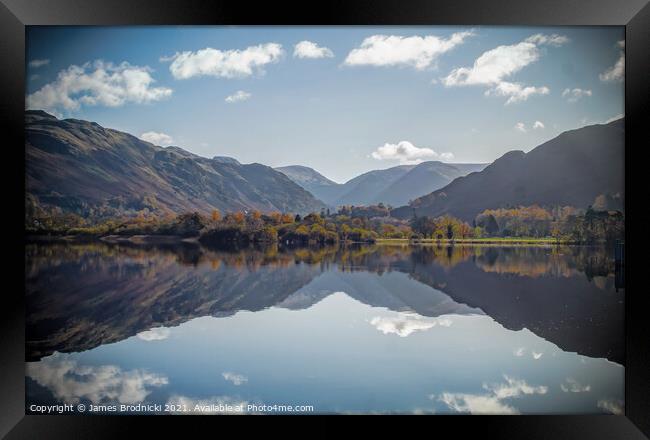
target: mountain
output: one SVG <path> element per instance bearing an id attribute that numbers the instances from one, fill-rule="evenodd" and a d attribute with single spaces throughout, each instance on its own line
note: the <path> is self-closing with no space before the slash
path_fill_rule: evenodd
<path id="1" fill-rule="evenodd" d="M 74 119 L 60 119 L 41 111 L 26 111 L 26 180 L 28 200 L 32 208 L 49 208 L 85 215 L 115 215 L 132 214 L 145 208 L 159 213 L 192 211 L 209 212 L 215 208 L 224 211 L 256 209 L 266 212 L 275 211 L 305 213 L 320 210 L 324 205 L 307 191 L 279 172 L 257 163 L 243 165 L 231 158 L 217 157 L 211 159 L 202 157 L 175 146 L 165 148 L 151 144 L 126 133 L 102 127 L 97 123 Z"/>
<path id="2" fill-rule="evenodd" d="M 305 166 L 296 165 L 291 166 L 277 167 L 274 169 L 284 174 L 290 179 L 297 184 L 308 191 L 320 200 L 331 205 L 337 199 L 344 190 L 344 185 L 339 184 L 327 178 L 313 169 Z"/>
<path id="3" fill-rule="evenodd" d="M 369 205 L 374 203 L 377 196 L 415 167 L 412 165 L 402 165 L 386 169 L 369 171 L 350 180 L 344 184 L 345 189 L 335 202 L 335 206 L 342 205 Z"/>
<path id="4" fill-rule="evenodd" d="M 565 205 L 585 208 L 590 205 L 601 195 L 618 201 L 618 205 L 609 207 L 623 210 L 624 196 L 624 118 L 607 124 L 587 126 L 579 129 L 568 131 L 526 153 L 519 151 L 508 152 L 481 171 L 459 178 L 442 188 L 415 200 L 411 204 L 392 211 L 391 216 L 409 218 L 414 212 L 418 215 L 438 216 L 449 214 L 470 222 L 483 210 L 511 206 L 524 206 L 536 204 L 544 206 Z"/>
<path id="5" fill-rule="evenodd" d="M 300 166 L 292 166 L 275 168 L 285 174 L 296 183 L 311 192 L 316 197 L 331 206 L 350 205 L 369 205 L 381 202 L 395 206 L 403 205 L 414 199 L 444 186 L 456 178 L 484 168 L 486 164 L 449 164 L 436 161 L 430 161 L 414 165 L 403 165 L 381 170 L 370 171 L 356 177 L 343 184 L 338 184 L 330 180 L 311 168 Z"/>
<path id="6" fill-rule="evenodd" d="M 414 167 L 383 191 L 374 197 L 374 201 L 396 206 L 403 205 L 416 198 L 441 188 L 457 178 L 476 171 L 481 171 L 487 164 L 449 164 L 436 161 L 430 161 L 421 163 Z"/>

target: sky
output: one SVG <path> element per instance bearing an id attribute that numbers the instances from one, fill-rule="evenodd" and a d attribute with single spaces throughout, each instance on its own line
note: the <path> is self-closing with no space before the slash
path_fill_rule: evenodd
<path id="1" fill-rule="evenodd" d="M 306 165 L 337 182 L 346 181 L 366 171 L 431 160 L 458 163 L 487 163 L 512 150 L 528 151 L 564 131 L 619 118 L 624 114 L 624 27 L 464 27 L 429 27 L 177 26 L 122 27 L 28 26 L 26 52 L 26 108 L 44 110 L 59 117 L 91 120 L 109 128 L 125 131 L 160 146 L 175 145 L 205 157 L 231 156 L 243 163 L 260 163 L 271 166 Z"/>

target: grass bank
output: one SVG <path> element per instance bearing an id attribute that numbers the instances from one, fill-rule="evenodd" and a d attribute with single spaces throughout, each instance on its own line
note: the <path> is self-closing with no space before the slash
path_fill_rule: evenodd
<path id="1" fill-rule="evenodd" d="M 381 238 L 376 240 L 377 243 L 383 243 L 388 244 L 392 243 L 401 244 L 442 244 L 446 245 L 453 244 L 516 244 L 539 245 L 576 244 L 573 240 L 559 239 L 551 237 L 542 238 L 528 237 L 488 237 L 484 238 L 452 239 L 453 240 L 445 239 L 438 240 L 436 239 L 419 239 L 415 240 L 407 239 L 385 239 Z"/>

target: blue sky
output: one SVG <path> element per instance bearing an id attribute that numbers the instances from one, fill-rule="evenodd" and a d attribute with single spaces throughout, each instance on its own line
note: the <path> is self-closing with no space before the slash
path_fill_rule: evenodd
<path id="1" fill-rule="evenodd" d="M 566 130 L 618 118 L 624 113 L 624 27 L 194 27 L 172 26 L 168 27 L 27 27 L 27 107 L 44 109 L 61 117 L 85 119 L 166 145 L 176 145 L 203 156 L 232 156 L 244 163 L 257 162 L 272 166 L 299 164 L 309 166 L 340 183 L 366 171 L 425 160 L 441 160 L 449 162 L 490 162 L 512 149 L 528 150 Z"/>

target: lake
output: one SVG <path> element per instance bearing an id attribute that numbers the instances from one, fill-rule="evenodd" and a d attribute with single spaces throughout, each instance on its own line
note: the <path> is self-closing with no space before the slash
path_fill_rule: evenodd
<path id="1" fill-rule="evenodd" d="M 191 244 L 159 246 L 92 244 L 27 244 L 26 249 L 26 411 L 33 414 L 42 405 L 68 403 L 85 408 L 85 412 L 124 413 L 377 413 L 567 414 L 620 413 L 624 410 L 624 290 L 614 264 L 613 252 L 603 247 L 551 246 L 526 247 L 406 245 L 388 244 L 292 249 L 265 248 L 209 249 Z"/>

